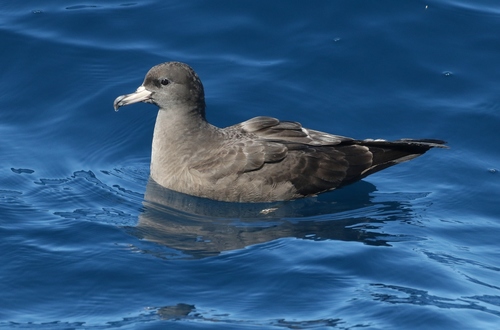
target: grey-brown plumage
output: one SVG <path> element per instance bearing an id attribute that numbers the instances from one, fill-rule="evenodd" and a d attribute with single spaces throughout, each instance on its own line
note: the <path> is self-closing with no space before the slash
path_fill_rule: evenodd
<path id="1" fill-rule="evenodd" d="M 224 128 L 218 128 L 208 123 L 205 118 L 205 103 L 202 83 L 192 68 L 181 62 L 167 62 L 153 67 L 147 74 L 143 83 L 134 93 L 118 97 L 114 103 L 115 109 L 132 103 L 143 102 L 157 104 L 159 110 L 155 126 L 152 147 L 151 178 L 164 187 L 187 194 L 223 201 L 238 202 L 259 202 L 295 199 L 331 190 L 356 181 L 385 168 L 414 158 L 434 147 L 445 147 L 442 140 L 422 140 L 404 139 L 390 142 L 383 140 L 358 140 L 303 128 L 299 123 L 267 117 L 256 117 L 236 125 Z"/>

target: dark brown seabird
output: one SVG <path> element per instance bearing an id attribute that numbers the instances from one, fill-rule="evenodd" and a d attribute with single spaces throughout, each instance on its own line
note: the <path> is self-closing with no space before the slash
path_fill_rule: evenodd
<path id="1" fill-rule="evenodd" d="M 358 140 L 304 128 L 299 123 L 260 116 L 226 128 L 219 128 L 207 122 L 205 116 L 205 102 L 203 86 L 198 76 L 189 65 L 178 62 L 167 62 L 155 66 L 149 70 L 142 85 L 134 93 L 120 96 L 114 101 L 114 109 L 137 102 L 153 103 L 159 107 L 152 143 L 151 178 L 163 187 L 187 194 L 221 201 L 236 202 L 264 202 L 295 199 L 308 196 L 312 196 L 344 186 L 391 166 L 417 157 L 434 147 L 444 147 L 444 141 L 431 139 L 403 139 L 394 141 L 376 140 Z"/>

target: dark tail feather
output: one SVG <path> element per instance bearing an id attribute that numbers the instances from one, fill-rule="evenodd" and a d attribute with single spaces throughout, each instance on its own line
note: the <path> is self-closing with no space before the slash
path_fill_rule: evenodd
<path id="1" fill-rule="evenodd" d="M 434 147 L 441 148 L 448 148 L 445 141 L 436 139 L 402 139 L 393 141 L 377 140 L 358 140 L 357 143 L 361 145 L 378 147 L 399 148 L 403 149 L 406 148 L 410 148 L 415 147 L 417 151 L 419 149 L 424 151 L 422 153 Z"/>
<path id="2" fill-rule="evenodd" d="M 445 145 L 445 141 L 433 139 L 401 139 L 395 141 L 373 140 L 366 140 L 358 141 L 359 144 L 368 147 L 373 156 L 372 166 L 362 173 L 362 178 L 389 167 L 415 158 L 423 154 L 432 148 L 449 148 Z"/>

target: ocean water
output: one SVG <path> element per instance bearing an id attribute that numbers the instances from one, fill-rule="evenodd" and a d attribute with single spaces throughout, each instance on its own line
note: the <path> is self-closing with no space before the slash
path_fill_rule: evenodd
<path id="1" fill-rule="evenodd" d="M 265 2 L 251 1 L 47 1 L 1 2 L 0 7 L 0 135 L 0 328 L 18 329 L 495 329 L 500 325 L 500 88 L 500 4 L 496 0 L 368 1 Z M 144 103 L 113 111 L 114 97 L 136 90 L 151 66 L 170 60 L 186 62 L 196 70 L 205 85 L 208 121 L 224 127 L 261 114 L 301 122 L 305 127 L 358 138 L 436 138 L 448 141 L 449 150 L 432 150 L 416 160 L 390 168 L 353 185 L 314 198 L 270 204 L 236 204 L 215 202 L 168 192 L 148 182 L 151 140 L 157 108 Z"/>

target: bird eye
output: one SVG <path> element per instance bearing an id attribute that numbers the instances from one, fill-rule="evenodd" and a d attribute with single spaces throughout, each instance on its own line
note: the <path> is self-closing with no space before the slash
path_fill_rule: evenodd
<path id="1" fill-rule="evenodd" d="M 161 84 L 165 86 L 169 84 L 170 82 L 169 80 L 164 78 L 165 79 L 161 79 L 160 82 Z"/>

